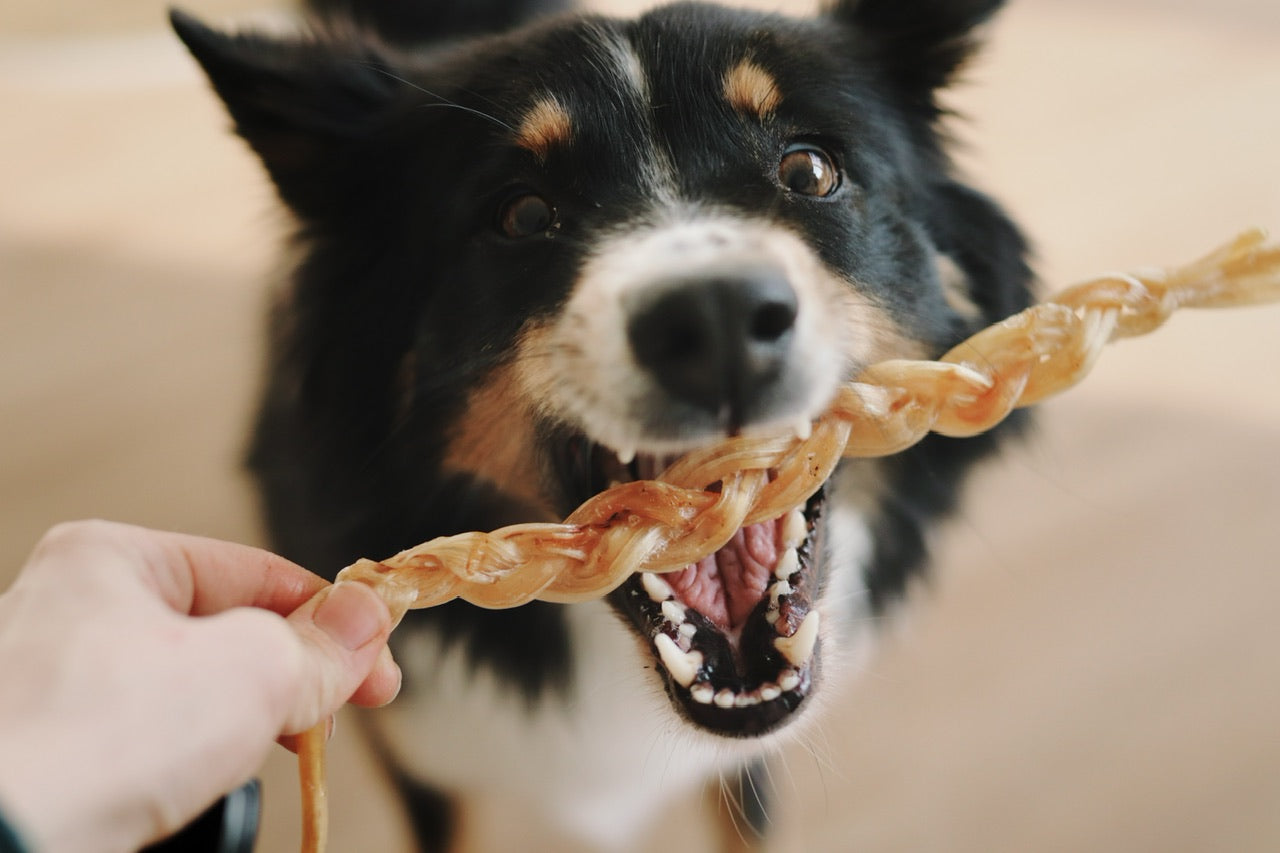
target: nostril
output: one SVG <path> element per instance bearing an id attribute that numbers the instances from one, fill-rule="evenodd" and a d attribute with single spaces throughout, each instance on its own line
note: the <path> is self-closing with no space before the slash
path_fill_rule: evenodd
<path id="1" fill-rule="evenodd" d="M 727 411 L 732 422 L 741 426 L 765 400 L 777 395 L 776 383 L 780 382 L 790 355 L 799 299 L 785 275 L 775 269 L 739 271 L 717 271 L 714 275 L 692 276 L 656 285 L 649 293 L 635 294 L 626 306 L 628 316 L 626 332 L 636 363 L 671 397 L 718 415 Z"/>
<path id="2" fill-rule="evenodd" d="M 766 343 L 776 341 L 792 329 L 796 318 L 796 305 L 792 302 L 775 302 L 766 303 L 758 308 L 752 320 L 749 330 L 749 334 L 752 340 Z"/>

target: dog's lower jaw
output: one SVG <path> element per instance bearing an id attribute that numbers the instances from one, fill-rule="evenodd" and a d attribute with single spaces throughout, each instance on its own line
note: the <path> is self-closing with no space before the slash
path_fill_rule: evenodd
<path id="1" fill-rule="evenodd" d="M 476 668 L 458 644 L 448 645 L 426 630 L 405 638 L 398 653 L 402 667 L 422 674 L 392 705 L 368 716 L 371 727 L 392 747 L 401 770 L 459 800 L 491 796 L 523 802 L 558 829 L 602 851 L 626 849 L 667 804 L 695 794 L 708 777 L 736 766 L 739 758 L 709 737 L 690 737 L 688 726 L 675 717 L 647 661 L 640 657 L 635 638 L 603 601 L 568 606 L 566 612 L 574 658 L 566 695 L 549 690 L 533 702 L 483 668 Z"/>
<path id="2" fill-rule="evenodd" d="M 746 738 L 717 737 L 681 718 L 666 694 L 650 647 L 603 601 L 571 605 L 565 611 L 573 657 L 567 694 L 549 690 L 533 702 L 485 668 L 476 668 L 460 644 L 445 644 L 439 635 L 426 629 L 403 637 L 397 652 L 401 666 L 416 674 L 411 687 L 390 706 L 369 715 L 369 723 L 393 749 L 397 762 L 405 773 L 461 801 L 492 796 L 523 802 L 549 823 L 600 851 L 627 850 L 672 804 L 699 795 L 707 781 L 730 777 L 742 763 L 769 753 L 814 723 L 834 682 L 854 668 L 850 662 L 865 657 L 869 621 L 856 618 L 865 596 L 861 577 L 871 550 L 868 530 L 859 513 L 844 506 L 832 506 L 828 532 L 830 568 L 824 593 L 813 605 L 822 615 L 824 653 L 821 685 L 795 714 L 796 720 L 769 735 Z"/>

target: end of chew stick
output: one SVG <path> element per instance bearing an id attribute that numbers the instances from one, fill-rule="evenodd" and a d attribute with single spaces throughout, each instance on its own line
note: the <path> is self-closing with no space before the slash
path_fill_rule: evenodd
<path id="1" fill-rule="evenodd" d="M 298 735 L 297 750 L 302 799 L 302 853 L 325 853 L 327 846 L 328 818 L 325 749 L 327 730 L 326 720 Z"/>

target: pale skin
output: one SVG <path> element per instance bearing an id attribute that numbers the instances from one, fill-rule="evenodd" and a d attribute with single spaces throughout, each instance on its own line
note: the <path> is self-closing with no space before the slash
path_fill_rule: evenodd
<path id="1" fill-rule="evenodd" d="M 276 741 L 291 747 L 291 736 L 329 718 L 345 702 L 377 707 L 390 701 L 399 689 L 400 673 L 385 644 L 393 623 L 384 602 L 362 583 L 334 586 L 281 557 L 243 545 L 104 522 L 79 522 L 58 526 L 44 536 L 12 585 L 0 598 L 0 810 L 35 851 L 132 851 L 185 825 L 220 796 L 253 777 Z"/>

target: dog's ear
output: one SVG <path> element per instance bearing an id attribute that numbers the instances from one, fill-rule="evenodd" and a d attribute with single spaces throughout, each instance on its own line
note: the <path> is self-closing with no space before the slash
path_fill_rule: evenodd
<path id="1" fill-rule="evenodd" d="M 421 0 L 306 0 L 306 4 L 321 18 L 353 21 L 372 30 L 388 43 L 409 46 L 452 38 L 504 32 L 542 16 L 559 13 L 574 7 L 574 0 L 454 0 L 450 2 Z"/>
<path id="2" fill-rule="evenodd" d="M 979 44 L 974 31 L 990 19 L 1005 0 L 835 0 L 827 12 L 843 23 L 853 27 L 870 41 L 880 61 L 892 77 L 910 94 L 933 104 L 932 93 L 947 83 Z"/>
<path id="3" fill-rule="evenodd" d="M 200 64 L 229 111 L 237 131 L 261 157 L 283 200 L 303 218 L 315 220 L 341 209 L 359 179 L 352 168 L 353 156 L 401 85 L 382 59 L 366 47 L 339 47 L 314 40 L 281 40 L 256 34 L 230 35 L 213 30 L 180 10 L 169 11 L 174 30 Z"/>

